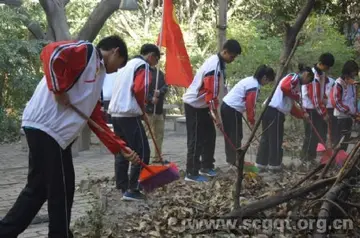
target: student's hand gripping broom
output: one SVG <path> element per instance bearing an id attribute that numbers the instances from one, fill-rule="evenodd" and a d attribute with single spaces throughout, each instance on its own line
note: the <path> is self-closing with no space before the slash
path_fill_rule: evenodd
<path id="1" fill-rule="evenodd" d="M 247 172 L 252 172 L 256 173 L 258 172 L 258 168 L 252 163 L 250 162 L 244 161 L 244 171 Z M 225 132 L 222 127 L 223 126 L 218 126 L 219 129 L 222 133 L 225 139 L 236 153 L 240 153 L 239 152 L 236 147 L 232 142 L 231 140 Z M 211 116 L 215 124 L 216 124 L 216 118 L 212 111 L 211 113 L 210 111 L 210 116 Z"/>
<path id="2" fill-rule="evenodd" d="M 159 169 L 158 167 L 154 167 L 149 165 L 147 165 L 139 159 L 134 161 L 139 164 L 143 167 L 142 174 L 145 170 L 146 172 L 146 177 L 144 174 L 142 180 L 138 180 L 144 190 L 147 192 L 153 191 L 153 190 L 169 183 L 175 180 L 179 177 L 179 173 L 178 172 L 175 168 L 171 167 L 171 169 L 167 168 L 165 168 Z M 84 119 L 86 120 L 92 125 L 100 131 L 106 134 L 111 137 L 105 130 L 94 121 L 74 106 L 71 103 L 69 106 L 78 114 Z M 131 162 L 133 162 L 133 160 L 128 157 L 124 157 L 127 159 Z"/>

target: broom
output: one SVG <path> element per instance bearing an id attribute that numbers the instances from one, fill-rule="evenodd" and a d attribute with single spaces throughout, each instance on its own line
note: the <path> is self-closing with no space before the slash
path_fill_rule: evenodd
<path id="1" fill-rule="evenodd" d="M 144 168 L 141 173 L 143 174 L 142 179 L 139 179 L 139 183 L 146 192 L 150 192 L 157 188 L 161 187 L 178 179 L 179 179 L 179 172 L 177 168 L 170 164 L 169 166 L 163 166 L 160 169 L 159 166 L 150 166 L 139 160 L 139 164 Z M 100 131 L 106 134 L 110 137 L 112 136 L 94 121 L 74 106 L 71 103 L 69 106 L 78 114 L 83 118 L 89 122 L 89 123 Z M 142 173 L 145 171 L 147 173 Z M 125 158 L 128 159 L 130 158 Z"/>
<path id="2" fill-rule="evenodd" d="M 141 108 L 143 115 L 144 120 L 147 127 L 157 153 L 161 163 L 161 165 L 149 165 L 152 171 L 155 171 L 155 174 L 151 174 L 148 170 L 142 170 L 139 177 L 139 181 L 142 185 L 146 187 L 145 191 L 150 192 L 154 189 L 152 185 L 153 181 L 157 182 L 154 184 L 161 183 L 164 185 L 172 182 L 180 178 L 179 170 L 176 164 L 171 162 L 165 161 L 163 159 L 153 133 L 147 116 L 143 108 Z"/>

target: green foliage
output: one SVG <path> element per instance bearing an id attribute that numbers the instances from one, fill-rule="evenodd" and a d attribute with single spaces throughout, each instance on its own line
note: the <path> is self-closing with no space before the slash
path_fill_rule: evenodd
<path id="1" fill-rule="evenodd" d="M 306 37 L 303 45 L 299 46 L 293 60 L 293 69 L 294 67 L 294 63 L 304 63 L 310 65 L 315 64 L 322 53 L 329 52 L 333 54 L 335 58 L 335 64 L 330 73 L 335 78 L 339 76 L 343 65 L 346 61 L 355 57 L 355 53 L 353 48 L 346 45 L 346 41 L 345 37 L 338 32 L 335 27 L 333 19 L 327 16 L 311 16 L 304 27 L 302 33 Z"/>
<path id="2" fill-rule="evenodd" d="M 19 125 L 20 113 L 31 96 L 40 78 L 40 72 L 39 53 L 42 47 L 42 42 L 35 40 L 27 40 L 29 32 L 15 16 L 13 10 L 5 6 L 0 8 L 0 95 L 0 122 L 1 126 L 0 135 L 0 142 L 7 141 L 11 138 L 17 138 L 19 130 Z"/>
<path id="3" fill-rule="evenodd" d="M 233 38 L 238 39 L 242 47 L 243 53 L 237 58 L 235 62 L 227 66 L 227 71 L 228 83 L 231 87 L 239 80 L 245 77 L 253 75 L 259 65 L 264 64 L 275 67 L 278 60 L 280 56 L 282 43 L 280 38 L 276 37 L 262 37 L 261 31 L 257 30 L 257 24 L 249 21 L 232 20 L 229 24 L 229 29 L 228 38 Z"/>

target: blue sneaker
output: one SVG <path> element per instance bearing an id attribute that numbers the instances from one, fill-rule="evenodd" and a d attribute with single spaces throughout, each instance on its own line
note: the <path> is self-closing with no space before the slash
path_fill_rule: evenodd
<path id="1" fill-rule="evenodd" d="M 201 175 L 212 177 L 215 177 L 217 174 L 217 172 L 213 169 L 201 169 L 199 172 L 200 176 Z"/>
<path id="2" fill-rule="evenodd" d="M 188 174 L 185 178 L 185 181 L 198 182 L 208 182 L 209 180 L 208 178 L 200 175 L 195 176 L 189 175 Z"/>
<path id="3" fill-rule="evenodd" d="M 122 200 L 129 201 L 142 201 L 146 199 L 146 196 L 139 191 L 128 191 L 123 194 Z"/>

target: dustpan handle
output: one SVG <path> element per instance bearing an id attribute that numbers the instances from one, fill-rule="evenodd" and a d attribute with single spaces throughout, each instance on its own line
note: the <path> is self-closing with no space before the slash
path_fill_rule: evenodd
<path id="1" fill-rule="evenodd" d="M 106 134 L 110 137 L 112 136 L 100 126 L 97 123 L 87 116 L 81 111 L 73 105 L 71 104 L 69 104 L 70 107 L 84 119 L 88 121 L 89 123 L 100 131 Z M 139 164 L 151 173 L 154 174 L 154 172 L 150 169 L 148 165 L 147 165 L 142 161 L 140 159 Z"/>

